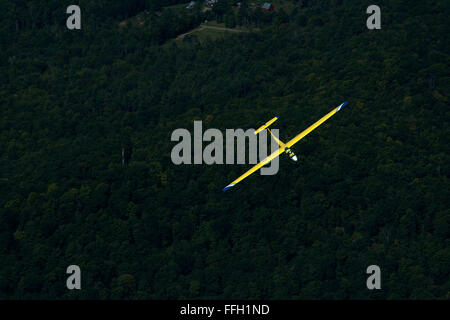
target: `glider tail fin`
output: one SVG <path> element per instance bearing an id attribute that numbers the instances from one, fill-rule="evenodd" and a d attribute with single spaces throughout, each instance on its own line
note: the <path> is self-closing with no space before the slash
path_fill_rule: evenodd
<path id="1" fill-rule="evenodd" d="M 278 117 L 275 117 L 262 126 L 255 131 L 255 135 L 257 134 L 263 130 L 267 128 L 273 123 L 277 120 L 278 120 Z"/>

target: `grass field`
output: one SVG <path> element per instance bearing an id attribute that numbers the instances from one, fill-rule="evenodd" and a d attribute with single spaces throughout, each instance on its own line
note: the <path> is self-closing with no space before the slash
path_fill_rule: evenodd
<path id="1" fill-rule="evenodd" d="M 187 7 L 186 6 L 191 2 L 189 1 L 185 2 L 187 3 L 178 4 L 170 6 L 163 7 L 163 11 L 165 9 L 182 10 L 181 9 L 189 10 L 185 8 Z"/>
<path id="2" fill-rule="evenodd" d="M 163 46 L 168 47 L 175 43 L 179 46 L 183 46 L 184 41 L 188 41 L 189 37 L 194 38 L 199 42 L 202 43 L 223 38 L 231 34 L 235 34 L 236 32 L 225 30 L 214 29 L 198 27 L 187 34 L 183 38 L 172 39 L 166 42 Z M 219 23 L 218 25 L 213 25 L 215 26 L 222 27 Z"/>
<path id="3" fill-rule="evenodd" d="M 225 23 L 219 23 L 215 20 L 210 20 L 212 21 L 208 21 L 202 24 L 203 25 L 217 27 L 226 28 Z M 257 28 L 252 28 L 250 31 L 250 29 L 243 26 L 237 26 L 234 28 L 232 29 L 239 30 L 248 32 L 251 31 L 255 31 L 259 29 Z"/>
<path id="4" fill-rule="evenodd" d="M 193 33 L 194 34 L 195 34 L 200 42 L 222 38 L 227 34 L 231 34 L 232 33 L 231 31 L 212 29 L 202 29 L 197 32 Z"/>

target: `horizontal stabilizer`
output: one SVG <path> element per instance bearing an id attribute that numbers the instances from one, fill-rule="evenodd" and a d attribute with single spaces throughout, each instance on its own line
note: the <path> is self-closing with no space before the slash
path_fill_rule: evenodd
<path id="1" fill-rule="evenodd" d="M 255 131 L 255 135 L 257 134 L 268 127 L 278 119 L 278 117 L 275 117 L 262 126 Z"/>

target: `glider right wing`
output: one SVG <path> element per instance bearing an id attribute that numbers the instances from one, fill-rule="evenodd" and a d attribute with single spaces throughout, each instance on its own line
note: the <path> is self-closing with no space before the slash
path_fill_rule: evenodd
<path id="1" fill-rule="evenodd" d="M 316 122 L 299 134 L 285 144 L 289 148 L 299 141 L 315 129 L 332 116 L 339 111 L 349 103 L 346 101 L 331 111 Z"/>
<path id="2" fill-rule="evenodd" d="M 259 163 L 254 166 L 238 178 L 224 188 L 223 191 L 225 191 L 232 187 L 262 167 L 270 162 L 281 154 L 285 152 L 285 147 L 281 147 L 275 151 Z"/>

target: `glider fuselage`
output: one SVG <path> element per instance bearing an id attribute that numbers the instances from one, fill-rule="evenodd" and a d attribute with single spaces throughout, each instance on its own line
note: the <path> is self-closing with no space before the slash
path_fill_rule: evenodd
<path id="1" fill-rule="evenodd" d="M 285 143 L 284 143 L 280 140 L 273 134 L 269 128 L 267 128 L 267 130 L 271 135 L 273 138 L 278 144 L 281 148 L 284 148 L 284 153 L 286 153 L 292 161 L 297 161 L 297 157 L 293 151 L 288 147 L 287 147 Z"/>

